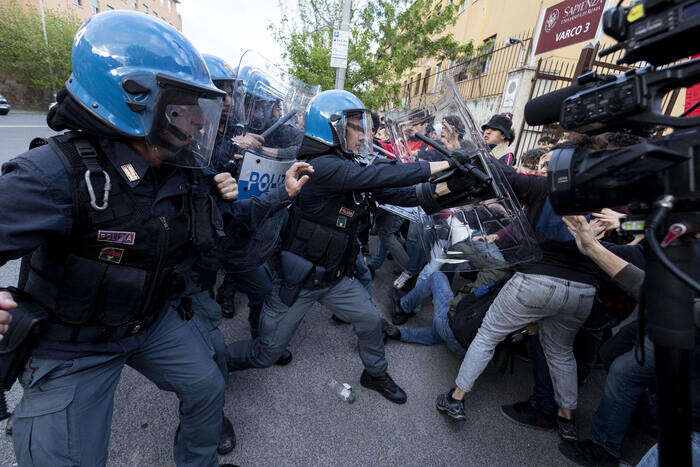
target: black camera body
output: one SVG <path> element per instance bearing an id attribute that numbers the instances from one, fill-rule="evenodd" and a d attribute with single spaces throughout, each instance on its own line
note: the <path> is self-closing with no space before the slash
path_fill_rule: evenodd
<path id="1" fill-rule="evenodd" d="M 603 28 L 606 34 L 621 42 L 626 42 L 627 53 L 618 63 L 633 63 L 643 60 L 653 65 L 662 65 L 691 55 L 696 52 L 697 31 L 700 24 L 700 0 L 647 0 L 636 2 L 630 6 L 613 8 L 605 12 L 603 18 Z M 620 46 L 615 46 L 614 50 L 618 50 Z"/>
<path id="2" fill-rule="evenodd" d="M 697 188 L 697 178 L 700 173 L 700 117 L 692 118 L 673 117 L 662 113 L 662 100 L 668 92 L 700 82 L 700 58 L 660 68 L 656 67 L 700 51 L 700 0 L 642 0 L 628 7 L 613 8 L 605 12 L 603 20 L 606 32 L 622 42 L 601 52 L 601 56 L 625 47 L 626 53 L 619 63 L 627 63 L 645 60 L 653 64 L 624 74 L 600 76 L 592 72 L 578 77 L 574 85 L 536 98 L 526 104 L 525 117 L 529 124 L 536 125 L 559 122 L 564 129 L 592 135 L 608 132 L 625 132 L 644 137 L 672 128 L 674 132 L 662 137 L 648 139 L 643 143 L 618 149 L 601 151 L 559 150 L 551 157 L 549 179 L 552 206 L 559 215 L 591 212 L 606 207 L 631 204 L 640 213 L 648 212 L 654 201 L 664 195 L 672 194 L 676 200 L 675 211 L 691 212 L 700 210 Z"/>

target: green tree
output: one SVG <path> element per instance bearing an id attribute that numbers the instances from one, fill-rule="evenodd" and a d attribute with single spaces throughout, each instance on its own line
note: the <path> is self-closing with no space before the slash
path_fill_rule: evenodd
<path id="1" fill-rule="evenodd" d="M 0 4 L 0 68 L 20 83 L 44 91 L 60 88 L 71 73 L 71 51 L 73 38 L 81 22 L 77 17 L 51 10 L 45 12 L 45 18 L 48 48 L 44 39 L 40 13 L 33 4 L 23 8 L 14 0 L 7 5 Z"/>
<path id="2" fill-rule="evenodd" d="M 429 58 L 456 60 L 471 55 L 473 48 L 471 43 L 462 46 L 444 31 L 456 22 L 458 6 L 456 2 L 452 2 L 441 8 L 441 0 L 364 0 L 353 6 L 353 13 L 350 25 L 351 32 L 345 88 L 354 93 L 370 108 L 382 108 L 392 99 L 398 105 L 402 78 L 422 59 Z M 335 69 L 330 68 L 330 52 L 333 28 L 338 26 L 342 7 L 342 0 L 298 0 L 298 9 L 293 16 L 288 14 L 282 1 L 279 5 L 283 12 L 281 24 L 269 26 L 283 49 L 283 57 L 289 66 L 289 71 L 298 78 L 311 84 L 320 84 L 324 90 L 334 88 Z"/>

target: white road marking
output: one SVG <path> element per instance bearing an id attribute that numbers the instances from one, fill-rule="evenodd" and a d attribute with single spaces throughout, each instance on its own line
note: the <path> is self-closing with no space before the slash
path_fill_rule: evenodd
<path id="1" fill-rule="evenodd" d="M 44 128 L 49 129 L 46 125 L 0 125 L 0 128 Z"/>

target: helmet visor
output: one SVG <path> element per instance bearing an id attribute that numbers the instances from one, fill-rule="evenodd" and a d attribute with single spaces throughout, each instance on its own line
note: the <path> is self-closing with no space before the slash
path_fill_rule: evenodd
<path id="1" fill-rule="evenodd" d="M 366 109 L 355 109 L 353 110 L 346 110 L 341 113 L 331 116 L 331 123 L 338 138 L 339 145 L 342 151 L 348 154 L 359 155 L 369 154 L 373 152 L 372 147 L 373 139 L 372 123 L 371 112 Z"/>
<path id="2" fill-rule="evenodd" d="M 157 97 L 154 112 L 153 126 L 146 138 L 146 143 L 157 147 L 162 163 L 187 168 L 206 168 L 210 162 L 222 110 L 224 92 L 218 93 L 193 87 L 188 88 L 180 84 L 171 86 L 165 80 Z"/>

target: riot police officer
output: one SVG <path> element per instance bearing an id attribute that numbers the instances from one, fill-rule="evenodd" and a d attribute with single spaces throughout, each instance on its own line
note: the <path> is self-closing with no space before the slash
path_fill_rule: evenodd
<path id="1" fill-rule="evenodd" d="M 106 464 L 114 392 L 125 364 L 145 375 L 160 388 L 178 394 L 180 421 L 173 448 L 176 465 L 217 465 L 217 448 L 223 408 L 224 377 L 212 358 L 214 353 L 210 340 L 182 298 L 189 281 L 189 267 L 198 252 L 209 248 L 237 222 L 251 222 L 262 208 L 254 203 L 228 203 L 219 210 L 208 184 L 202 184 L 197 169 L 208 164 L 221 112 L 223 92 L 214 86 L 198 51 L 178 30 L 155 18 L 134 12 L 112 11 L 93 16 L 77 31 L 72 50 L 73 71 L 46 120 L 54 130 L 72 130 L 4 164 L 0 178 L 0 264 L 22 256 L 28 272 L 17 293 L 0 292 L 0 309 L 11 310 L 19 302 L 14 318 L 21 318 L 24 305 L 39 304 L 48 310 L 39 335 L 19 377 L 25 393 L 14 414 L 13 444 L 19 465 L 102 465 Z M 234 198 L 237 190 L 229 174 L 219 174 L 214 180 L 222 198 Z M 6 312 L 0 312 L 0 330 L 11 343 L 20 329 L 9 322 Z M 291 194 L 304 181 L 291 178 Z"/>
<path id="2" fill-rule="evenodd" d="M 282 238 L 282 251 L 274 260 L 277 277 L 272 293 L 267 296 L 261 317 L 260 336 L 254 340 L 234 342 L 228 346 L 228 369 L 262 368 L 272 365 L 287 346 L 307 310 L 316 302 L 323 304 L 341 319 L 353 324 L 359 340 L 359 353 L 365 367 L 361 377 L 361 385 L 377 391 L 392 402 L 405 403 L 406 394 L 387 373 L 380 317 L 366 290 L 354 278 L 354 266 L 359 250 L 357 235 L 358 225 L 366 207 L 361 193 L 370 191 L 377 201 L 406 206 L 418 205 L 416 191 L 412 185 L 427 181 L 431 175 L 455 166 L 449 161 L 372 165 L 364 166 L 355 161 L 356 155 L 371 153 L 372 129 L 370 112 L 355 95 L 345 91 L 335 90 L 322 92 L 311 100 L 305 114 L 305 134 L 298 157 L 310 161 L 316 170 L 291 207 L 289 220 Z M 427 187 L 434 194 L 435 186 Z"/>

